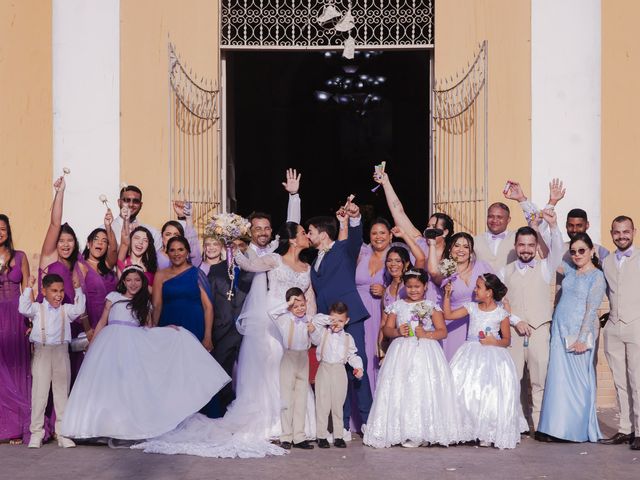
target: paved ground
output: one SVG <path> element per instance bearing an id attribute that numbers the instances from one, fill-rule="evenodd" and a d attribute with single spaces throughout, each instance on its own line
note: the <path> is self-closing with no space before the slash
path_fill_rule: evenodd
<path id="1" fill-rule="evenodd" d="M 0 479 L 68 479 L 73 480 L 132 479 L 219 479 L 238 480 L 242 479 L 351 480 L 369 479 L 382 480 L 400 479 L 404 480 L 440 478 L 445 479 L 562 479 L 640 479 L 640 451 L 631 451 L 628 446 L 605 446 L 594 444 L 543 444 L 526 437 L 515 450 L 503 451 L 488 448 L 466 447 L 405 449 L 400 447 L 380 450 L 363 447 L 360 440 L 354 440 L 345 451 L 333 448 L 328 450 L 294 451 L 286 457 L 244 460 L 232 459 L 222 460 L 183 456 L 171 456 L 144 454 L 139 451 L 113 450 L 103 446 L 82 446 L 75 449 L 63 450 L 51 443 L 38 450 L 29 450 L 24 446 L 0 445 Z M 608 410 L 600 414 L 603 431 L 607 436 L 615 432 L 615 412 Z"/>

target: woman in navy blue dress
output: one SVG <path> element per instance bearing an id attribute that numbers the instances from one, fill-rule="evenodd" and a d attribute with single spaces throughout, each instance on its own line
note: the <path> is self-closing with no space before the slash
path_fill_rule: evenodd
<path id="1" fill-rule="evenodd" d="M 152 291 L 153 313 L 154 324 L 161 326 L 175 325 L 187 329 L 197 337 L 208 351 L 212 351 L 213 308 L 210 293 L 209 283 L 203 273 L 189 262 L 190 254 L 189 242 L 184 237 L 178 236 L 170 239 L 166 248 L 171 264 L 168 268 L 158 271 L 155 277 Z"/>

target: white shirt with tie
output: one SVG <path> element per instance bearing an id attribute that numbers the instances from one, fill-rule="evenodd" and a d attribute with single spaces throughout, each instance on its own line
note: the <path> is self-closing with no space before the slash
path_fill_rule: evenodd
<path id="1" fill-rule="evenodd" d="M 306 315 L 302 317 L 296 317 L 293 313 L 288 310 L 288 303 L 284 302 L 268 312 L 269 315 L 274 322 L 281 336 L 284 348 L 289 350 L 298 351 L 304 351 L 309 349 L 311 345 L 310 335 L 308 331 L 309 320 Z"/>
<path id="2" fill-rule="evenodd" d="M 66 304 L 56 308 L 50 305 L 46 299 L 43 299 L 42 304 L 32 301 L 32 288 L 26 288 L 21 295 L 19 299 L 19 312 L 26 317 L 30 318 L 32 322 L 32 330 L 29 337 L 30 342 L 34 343 L 50 345 L 57 345 L 63 343 L 69 343 L 71 339 L 71 334 L 70 323 L 85 312 L 86 298 L 81 288 L 75 288 L 75 300 L 73 304 Z M 44 318 L 40 315 L 44 310 Z"/>

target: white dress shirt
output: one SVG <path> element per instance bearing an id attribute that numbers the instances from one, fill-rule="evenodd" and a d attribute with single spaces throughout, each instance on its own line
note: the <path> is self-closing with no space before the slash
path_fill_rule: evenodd
<path id="1" fill-rule="evenodd" d="M 287 211 L 287 222 L 301 223 L 301 200 L 298 193 L 289 196 Z M 259 257 L 275 251 L 279 243 L 279 236 L 277 235 L 266 247 L 260 247 L 252 242 L 249 245 L 256 253 Z"/>
<path id="2" fill-rule="evenodd" d="M 309 321 L 306 315 L 300 318 L 296 316 L 288 310 L 288 303 L 284 302 L 268 312 L 269 315 L 276 325 L 281 336 L 284 348 L 289 350 L 300 351 L 304 351 L 309 349 L 311 345 L 310 335 L 308 331 L 308 327 Z"/>
<path id="3" fill-rule="evenodd" d="M 334 333 L 330 328 L 331 320 L 330 316 L 325 314 L 318 314 L 313 317 L 313 322 L 317 329 L 311 335 L 313 344 L 319 346 L 316 350 L 316 356 L 318 361 L 332 364 L 337 363 L 343 364 L 348 363 L 353 369 L 363 369 L 363 364 L 362 360 L 357 354 L 357 349 L 352 336 L 343 330 Z"/>
<path id="4" fill-rule="evenodd" d="M 70 323 L 85 312 L 86 298 L 81 288 L 75 288 L 75 300 L 73 304 L 66 304 L 54 309 L 45 298 L 41 304 L 32 301 L 32 288 L 26 288 L 21 295 L 19 299 L 19 312 L 26 317 L 30 318 L 32 322 L 32 330 L 29 337 L 30 342 L 34 343 L 50 345 L 55 345 L 63 343 L 69 343 L 71 339 L 71 334 Z M 44 319 L 40 314 L 44 310 Z"/>

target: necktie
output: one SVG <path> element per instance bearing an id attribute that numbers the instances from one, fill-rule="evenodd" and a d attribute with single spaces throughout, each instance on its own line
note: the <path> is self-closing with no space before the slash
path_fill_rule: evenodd
<path id="1" fill-rule="evenodd" d="M 619 262 L 620 261 L 622 257 L 630 257 L 632 253 L 631 249 L 628 249 L 624 251 L 616 250 L 616 258 Z"/>

